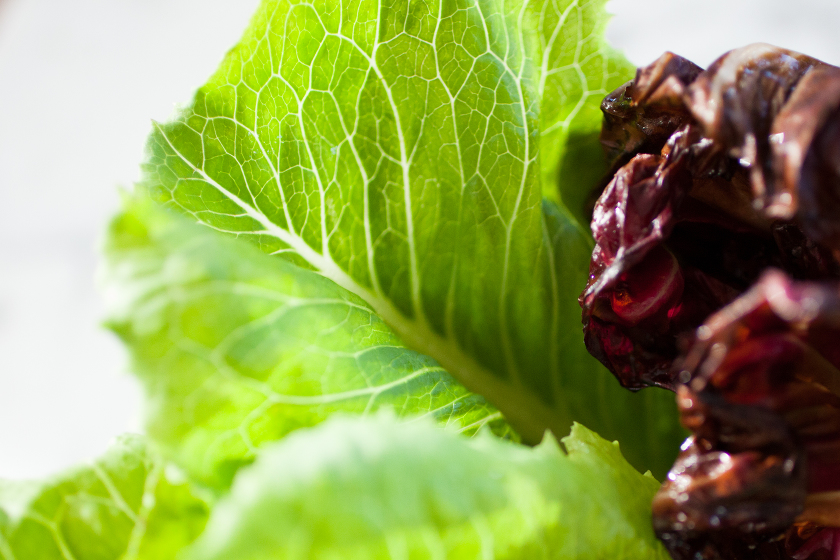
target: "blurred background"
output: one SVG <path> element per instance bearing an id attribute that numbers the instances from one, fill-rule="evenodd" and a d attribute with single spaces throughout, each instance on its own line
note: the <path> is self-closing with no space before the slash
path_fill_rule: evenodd
<path id="1" fill-rule="evenodd" d="M 224 54 L 237 40 L 260 0 L 0 0 L 0 349 L 0 478 L 38 478 L 99 455 L 117 433 L 140 430 L 140 390 L 126 371 L 127 357 L 115 337 L 101 328 L 102 306 L 95 285 L 98 243 L 109 218 L 119 207 L 119 187 L 127 188 L 137 180 L 150 119 L 166 120 L 214 70 Z M 608 37 L 636 65 L 647 64 L 668 49 L 705 66 L 726 50 L 756 41 L 771 42 L 840 65 L 840 44 L 836 30 L 840 21 L 840 2 L 832 0 L 706 0 L 611 0 Z"/>

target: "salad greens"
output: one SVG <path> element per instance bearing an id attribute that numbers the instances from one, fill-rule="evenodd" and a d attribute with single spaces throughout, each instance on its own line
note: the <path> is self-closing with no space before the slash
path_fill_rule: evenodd
<path id="1" fill-rule="evenodd" d="M 582 217 L 585 197 L 603 168 L 592 142 L 600 128 L 599 99 L 629 76 L 631 67 L 603 41 L 603 0 L 314 0 L 264 0 L 240 43 L 229 52 L 218 71 L 170 123 L 154 124 L 142 181 L 108 231 L 102 275 L 111 327 L 125 342 L 146 393 L 148 443 L 124 440 L 102 461 L 123 464 L 124 478 L 102 478 L 96 465 L 44 486 L 3 485 L 0 507 L 0 559 L 47 558 L 44 546 L 65 559 L 173 557 L 200 532 L 209 510 L 211 528 L 183 558 L 515 558 L 660 558 L 664 552 L 649 530 L 649 502 L 657 484 L 625 464 L 615 447 L 577 426 L 563 452 L 550 440 L 533 450 L 518 443 L 538 444 L 547 428 L 562 438 L 576 420 L 609 440 L 617 439 L 634 467 L 663 475 L 681 438 L 670 394 L 626 392 L 583 348 L 577 295 L 586 283 L 591 240 Z M 351 511 L 368 511 L 353 535 L 337 526 Z M 266 537 L 267 522 L 283 528 Z M 316 427 L 336 412 L 344 417 Z"/>
<path id="2" fill-rule="evenodd" d="M 195 539 L 204 529 L 208 515 L 208 504 L 193 493 L 183 477 L 173 476 L 162 461 L 147 449 L 142 437 L 129 435 L 118 439 L 104 456 L 90 466 L 79 468 L 48 483 L 0 483 L 0 557 L 4 560 L 100 560 L 121 558 L 127 560 L 164 560 L 175 557 L 176 553 Z"/>
<path id="3" fill-rule="evenodd" d="M 363 299 L 408 346 L 431 357 L 469 389 L 489 399 L 528 442 L 538 442 L 547 427 L 562 435 L 574 419 L 628 446 L 644 432 L 624 419 L 645 423 L 658 409 L 643 399 L 672 400 L 666 394 L 633 398 L 595 365 L 580 342 L 580 313 L 576 299 L 586 279 L 591 240 L 564 205 L 541 199 L 543 190 L 559 192 L 554 176 L 563 151 L 562 130 L 599 127 L 585 103 L 592 105 L 626 76 L 627 65 L 604 45 L 600 35 L 603 17 L 599 3 L 514 2 L 446 3 L 415 1 L 340 3 L 264 2 L 242 40 L 184 110 L 171 123 L 154 125 L 141 191 L 160 203 L 301 268 L 314 270 Z M 633 457 L 639 465 L 649 448 Z"/>
<path id="4" fill-rule="evenodd" d="M 107 250 L 110 266 L 106 292 L 112 308 L 111 324 L 133 350 L 134 370 L 142 379 L 149 397 L 147 433 L 193 478 L 208 486 L 227 487 L 237 467 L 252 460 L 257 448 L 296 429 L 317 424 L 337 410 L 362 414 L 387 406 L 406 416 L 429 415 L 445 425 L 455 425 L 470 434 L 489 422 L 501 436 L 511 432 L 498 412 L 481 397 L 467 391 L 432 359 L 407 348 L 361 299 L 319 275 L 263 253 L 251 246 L 223 237 L 162 210 L 138 203 L 112 223 Z"/>
<path id="5" fill-rule="evenodd" d="M 653 535 L 646 513 L 659 485 L 651 475 L 643 476 L 626 463 L 616 447 L 578 424 L 564 440 L 568 456 L 550 436 L 535 450 L 486 436 L 466 441 L 427 422 L 398 425 L 392 417 L 378 415 L 368 419 L 333 418 L 313 430 L 302 430 L 266 448 L 252 467 L 243 470 L 229 494 L 215 507 L 205 532 L 185 558 L 217 560 L 286 558 L 290 559 L 469 558 L 575 559 L 580 558 L 669 558 Z"/>

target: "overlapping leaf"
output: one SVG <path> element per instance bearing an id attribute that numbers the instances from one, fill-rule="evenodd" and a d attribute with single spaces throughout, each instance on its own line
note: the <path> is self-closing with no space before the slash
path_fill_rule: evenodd
<path id="1" fill-rule="evenodd" d="M 163 463 L 147 450 L 140 436 L 124 436 L 117 441 L 104 457 L 88 467 L 79 468 L 49 483 L 14 483 L 0 480 L 0 560 L 169 560 L 201 533 L 207 521 L 208 509 L 204 502 L 192 494 L 186 484 L 169 481 L 164 472 Z"/>
<path id="2" fill-rule="evenodd" d="M 387 406 L 402 415 L 427 415 L 470 434 L 487 424 L 504 434 L 508 426 L 483 398 L 469 392 L 430 358 L 406 348 L 361 299 L 319 275 L 198 226 L 174 214 L 134 202 L 113 224 L 109 235 L 106 293 L 111 311 L 110 324 L 131 347 L 134 369 L 145 385 L 150 409 L 148 431 L 195 479 L 213 487 L 224 487 L 241 464 L 252 461 L 256 449 L 265 442 L 278 439 L 298 427 L 315 425 L 337 410 L 362 414 Z"/>
<path id="3" fill-rule="evenodd" d="M 197 559 L 342 558 L 666 558 L 648 526 L 649 502 L 657 483 L 629 467 L 615 448 L 579 425 L 565 441 L 568 456 L 551 439 L 534 450 L 487 437 L 470 440 L 431 427 L 431 420 L 470 435 L 486 425 L 500 435 L 512 435 L 494 402 L 528 441 L 537 442 L 547 427 L 565 435 L 574 418 L 623 443 L 633 464 L 664 471 L 678 435 L 668 394 L 628 395 L 584 352 L 576 296 L 585 282 L 590 240 L 579 220 L 588 188 L 602 168 L 591 146 L 598 120 L 597 99 L 626 77 L 628 66 L 603 43 L 604 0 L 265 0 L 240 44 L 229 53 L 219 70 L 172 123 L 154 126 L 141 192 L 217 231 L 213 232 L 134 199 L 112 225 L 107 244 L 110 324 L 127 343 L 148 397 L 149 436 L 194 480 L 223 494 L 236 475 L 236 483 L 191 556 Z M 0 484 L 0 560 L 172 559 L 204 529 L 209 507 L 183 484 L 172 483 L 139 438 L 128 437 L 100 461 L 49 484 Z M 399 424 L 391 416 L 334 420 L 316 430 L 305 430 L 337 412 L 365 415 L 382 407 L 422 421 Z"/>
<path id="4" fill-rule="evenodd" d="M 666 560 L 669 556 L 655 538 L 649 521 L 650 501 L 659 484 L 651 477 L 638 474 L 622 457 L 617 448 L 578 424 L 564 441 L 568 455 L 551 438 L 535 450 L 484 436 L 470 440 L 437 429 L 429 423 L 398 424 L 391 418 L 380 416 L 367 419 L 332 419 L 313 430 L 302 430 L 265 450 L 254 465 L 240 472 L 230 494 L 214 508 L 206 533 L 184 557 L 190 560 L 317 560 L 440 559 L 459 560 L 528 559 L 561 559 Z"/>
<path id="5" fill-rule="evenodd" d="M 192 102 L 172 123 L 154 126 L 143 187 L 156 199 L 217 230 L 254 242 L 264 251 L 320 273 L 363 299 L 409 346 L 435 359 L 470 389 L 488 397 L 528 441 L 538 441 L 546 427 L 565 434 L 572 419 L 578 419 L 610 437 L 627 435 L 609 428 L 628 425 L 628 417 L 648 418 L 644 403 L 620 392 L 582 349 L 576 297 L 585 282 L 587 236 L 565 208 L 542 203 L 542 191 L 554 189 L 552 179 L 574 131 L 591 129 L 593 103 L 622 77 L 615 73 L 626 65 L 604 46 L 600 33 L 605 17 L 601 1 L 359 0 L 353 2 L 265 0 L 243 39 Z M 664 430 L 652 435 L 659 448 L 675 441 L 674 421 L 665 421 Z M 625 445 L 634 461 L 649 451 L 632 438 Z M 668 397 L 655 395 L 659 411 Z"/>

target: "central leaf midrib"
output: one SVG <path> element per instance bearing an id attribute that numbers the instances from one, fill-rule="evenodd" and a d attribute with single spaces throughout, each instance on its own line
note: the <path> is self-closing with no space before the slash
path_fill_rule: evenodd
<path id="1" fill-rule="evenodd" d="M 539 441 L 545 429 L 565 428 L 557 424 L 550 409 L 532 393 L 520 385 L 513 385 L 495 375 L 463 350 L 457 342 L 443 337 L 431 328 L 425 320 L 410 319 L 398 310 L 391 301 L 379 296 L 353 279 L 329 256 L 319 254 L 300 237 L 276 225 L 260 212 L 210 177 L 206 172 L 189 161 L 176 147 L 159 124 L 154 122 L 155 128 L 178 157 L 209 184 L 240 207 L 247 216 L 261 225 L 266 233 L 287 244 L 324 276 L 363 299 L 393 329 L 406 345 L 437 360 L 445 369 L 456 377 L 466 388 L 483 396 L 500 410 L 526 441 Z"/>

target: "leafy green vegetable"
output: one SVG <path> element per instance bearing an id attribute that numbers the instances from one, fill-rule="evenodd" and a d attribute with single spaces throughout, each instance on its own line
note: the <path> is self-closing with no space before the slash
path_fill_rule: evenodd
<path id="1" fill-rule="evenodd" d="M 135 203 L 112 224 L 107 247 L 109 262 L 105 291 L 112 312 L 111 325 L 131 347 L 135 371 L 144 382 L 150 405 L 148 431 L 186 471 L 203 484 L 224 488 L 239 465 L 252 461 L 256 448 L 297 428 L 314 425 L 336 411 L 366 413 L 387 405 L 405 415 L 427 414 L 445 425 L 454 425 L 470 434 L 489 422 L 501 435 L 510 431 L 500 416 L 483 398 L 467 391 L 431 359 L 406 348 L 361 299 L 321 276 L 265 254 L 247 244 L 232 240 L 147 204 Z"/>
<path id="2" fill-rule="evenodd" d="M 138 436 L 123 436 L 103 458 L 90 466 L 77 469 L 50 483 L 14 483 L 0 480 L 0 560 L 167 560 L 196 538 L 203 530 L 208 516 L 207 504 L 192 494 L 185 482 L 169 482 L 164 471 L 164 464 L 146 449 L 142 438 Z"/>
<path id="3" fill-rule="evenodd" d="M 565 207 L 542 201 L 543 190 L 557 191 L 554 176 L 568 135 L 592 128 L 592 103 L 620 80 L 627 64 L 605 47 L 599 33 L 605 19 L 602 2 L 510 1 L 454 2 L 363 0 L 357 2 L 265 0 L 240 44 L 229 53 L 219 70 L 172 123 L 154 125 L 143 187 L 152 197 L 208 226 L 246 240 L 303 268 L 313 269 L 363 299 L 409 347 L 431 357 L 467 387 L 496 405 L 527 442 L 538 442 L 546 428 L 563 435 L 575 419 L 612 438 L 619 436 L 634 463 L 663 472 L 670 461 L 650 461 L 654 453 L 641 437 L 638 423 L 663 429 L 653 434 L 657 449 L 673 449 L 680 436 L 667 394 L 636 398 L 625 393 L 588 355 L 580 341 L 580 313 L 575 301 L 585 281 L 590 239 Z M 669 409 L 663 427 L 651 415 Z"/>
<path id="4" fill-rule="evenodd" d="M 529 559 L 668 559 L 667 553 L 654 536 L 649 520 L 649 503 L 659 484 L 650 475 L 642 476 L 623 459 L 617 448 L 578 424 L 563 442 L 570 453 L 564 453 L 552 438 L 533 449 L 487 437 L 469 440 L 435 428 L 431 423 L 398 424 L 387 414 L 365 419 L 332 419 L 315 429 L 297 432 L 263 451 L 254 465 L 240 472 L 229 496 L 215 506 L 205 533 L 186 555 L 189 560 L 350 559 Z"/>
<path id="5" fill-rule="evenodd" d="M 138 438 L 124 438 L 103 460 L 46 485 L 0 483 L 0 560 L 168 559 L 183 553 L 186 560 L 304 558 L 600 558 L 665 559 L 649 525 L 650 502 L 658 483 L 632 469 L 613 445 L 576 423 L 562 452 L 551 435 L 534 450 L 509 441 L 539 442 L 546 429 L 565 435 L 575 420 L 622 444 L 631 464 L 665 473 L 680 439 L 671 395 L 654 392 L 629 395 L 584 351 L 577 295 L 586 282 L 591 240 L 582 222 L 584 200 L 604 166 L 592 144 L 600 124 L 596 101 L 629 75 L 629 64 L 603 43 L 604 0 L 264 0 L 245 35 L 189 106 L 168 124 L 154 124 L 142 183 L 108 231 L 104 274 L 111 328 L 125 340 L 146 392 L 148 436 L 165 459 L 150 453 Z M 195 486 L 169 481 L 170 460 Z"/>

